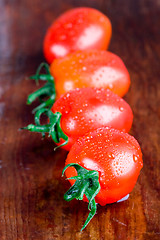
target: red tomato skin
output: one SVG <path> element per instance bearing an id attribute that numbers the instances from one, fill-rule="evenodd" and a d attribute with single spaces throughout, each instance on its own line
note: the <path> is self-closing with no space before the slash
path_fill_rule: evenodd
<path id="1" fill-rule="evenodd" d="M 127 93 L 130 86 L 130 76 L 128 71 L 125 65 L 121 59 L 116 55 L 108 51 L 98 50 L 87 50 L 85 51 L 80 51 L 70 54 L 63 58 L 57 59 L 51 64 L 50 69 L 51 75 L 53 75 L 55 79 L 56 90 L 57 98 L 58 98 L 63 94 L 68 91 L 76 88 L 93 87 L 102 88 L 107 88 L 109 89 L 118 95 L 122 97 Z"/>
<path id="2" fill-rule="evenodd" d="M 112 30 L 111 23 L 107 16 L 102 13 L 96 9 L 83 7 L 78 7 L 80 8 L 75 8 L 68 11 L 64 13 L 54 21 L 47 31 L 44 40 L 43 48 L 45 57 L 48 62 L 49 63 L 53 62 L 54 59 L 66 56 L 67 54 L 78 50 L 93 49 L 100 49 L 105 50 L 108 46 L 111 38 Z"/>
<path id="3" fill-rule="evenodd" d="M 86 134 L 78 139 L 72 147 L 68 155 L 66 160 L 65 165 L 72 163 L 77 163 L 83 167 L 89 170 L 95 170 L 99 172 L 99 181 L 101 188 L 95 199 L 96 202 L 103 206 L 107 204 L 115 202 L 119 200 L 131 192 L 136 183 L 138 177 L 141 169 L 143 168 L 142 153 L 140 147 L 138 143 L 133 136 L 115 129 L 112 129 L 107 127 L 103 127 L 95 130 Z M 67 178 L 78 175 L 76 171 L 72 166 L 66 170 L 65 174 Z M 74 184 L 74 180 L 69 180 L 72 186 Z M 86 197 L 82 200 L 86 201 Z"/>
<path id="4" fill-rule="evenodd" d="M 63 147 L 67 150 L 70 150 L 70 148 L 78 137 L 83 136 L 87 132 L 100 127 L 107 126 L 121 130 L 125 132 L 129 131 L 132 125 L 133 118 L 133 114 L 131 109 L 129 105 L 121 98 L 117 95 L 112 92 L 108 89 L 84 88 L 79 89 L 75 89 L 67 93 L 56 101 L 53 106 L 51 110 L 53 113 L 58 112 L 62 113 L 61 122 L 61 126 L 62 130 L 69 138 L 68 144 Z"/>

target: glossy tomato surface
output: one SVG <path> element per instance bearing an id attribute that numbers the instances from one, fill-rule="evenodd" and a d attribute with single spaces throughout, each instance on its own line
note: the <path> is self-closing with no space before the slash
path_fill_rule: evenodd
<path id="1" fill-rule="evenodd" d="M 72 147 L 67 157 L 65 165 L 72 163 L 77 163 L 88 170 L 95 170 L 99 172 L 99 181 L 101 189 L 95 198 L 96 202 L 103 206 L 104 205 L 115 202 L 119 200 L 131 192 L 136 182 L 143 164 L 141 150 L 137 141 L 132 136 L 127 133 L 121 132 L 115 129 L 111 129 L 104 127 L 105 128 L 100 128 L 83 136 L 78 139 Z M 78 175 L 74 167 L 70 167 L 64 172 L 67 178 Z M 69 180 L 72 186 L 75 180 Z"/>
<path id="2" fill-rule="evenodd" d="M 103 88 L 107 88 L 122 97 L 126 94 L 129 88 L 130 84 L 130 77 L 127 69 L 122 60 L 116 55 L 108 51 L 91 50 L 82 51 L 73 53 L 61 59 L 57 59 L 51 64 L 50 69 L 51 73 L 54 77 L 56 86 L 57 98 L 66 92 L 73 89 L 77 88 L 92 87 Z"/>
<path id="3" fill-rule="evenodd" d="M 110 41 L 111 35 L 112 30 L 110 20 L 104 14 L 97 10 L 92 8 L 81 7 L 79 8 L 75 8 L 68 11 L 64 13 L 54 21 L 47 31 L 45 36 L 44 43 L 44 53 L 46 60 L 50 63 L 56 58 L 64 57 L 69 53 L 79 50 L 92 49 L 101 49 L 105 50 L 108 46 Z"/>
<path id="4" fill-rule="evenodd" d="M 112 92 L 108 89 L 84 88 L 80 89 L 75 89 L 67 93 L 62 97 L 57 100 L 52 107 L 51 111 L 55 112 L 59 112 L 62 114 L 61 119 L 61 127 L 63 131 L 69 138 L 69 143 L 63 147 L 68 151 L 78 137 L 83 135 L 89 131 L 103 126 L 107 126 L 122 130 L 125 132 L 129 131 L 131 127 L 133 119 L 132 111 L 129 105 L 121 98 L 117 95 Z"/>

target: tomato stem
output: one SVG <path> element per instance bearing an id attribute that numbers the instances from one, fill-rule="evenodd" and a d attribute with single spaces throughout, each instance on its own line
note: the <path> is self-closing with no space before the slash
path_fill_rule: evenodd
<path id="1" fill-rule="evenodd" d="M 38 85 L 39 80 L 46 81 L 47 81 L 45 85 L 29 95 L 27 100 L 27 104 L 31 104 L 35 99 L 39 98 L 40 102 L 42 102 L 41 104 L 32 111 L 34 113 L 40 109 L 46 107 L 50 109 L 55 101 L 56 94 L 55 87 L 54 79 L 52 75 L 50 74 L 49 65 L 46 63 L 41 63 L 38 68 L 35 75 L 34 75 L 29 78 L 35 80 Z M 46 73 L 47 74 L 40 74 L 40 73 L 43 68 L 45 69 Z M 48 97 L 48 99 L 44 101 L 44 97 Z"/>
<path id="2" fill-rule="evenodd" d="M 64 194 L 64 198 L 66 201 L 70 201 L 75 198 L 78 200 L 83 200 L 84 195 L 86 196 L 89 202 L 88 208 L 90 211 L 90 212 L 81 230 L 82 231 L 88 224 L 96 213 L 96 206 L 95 197 L 98 193 L 100 189 L 99 179 L 99 175 L 98 171 L 92 170 L 88 170 L 79 165 L 79 164 L 72 163 L 65 166 L 62 172 L 62 176 L 64 174 L 65 170 L 69 167 L 74 167 L 76 170 L 78 175 L 73 177 L 67 178 L 76 180 L 75 182 L 68 191 Z"/>
<path id="3" fill-rule="evenodd" d="M 34 124 L 30 124 L 26 127 L 21 128 L 21 129 L 25 129 L 30 131 L 33 132 L 38 132 L 42 134 L 42 137 L 45 137 L 45 133 L 48 133 L 52 138 L 55 143 L 59 143 L 62 138 L 64 141 L 59 147 L 66 145 L 68 142 L 68 138 L 62 130 L 60 125 L 61 113 L 59 112 L 54 113 L 50 110 L 46 108 L 41 108 L 43 109 L 39 109 L 35 114 L 34 120 L 35 122 L 35 126 Z M 49 119 L 49 123 L 47 124 L 43 124 L 43 126 L 40 122 L 40 119 L 42 114 L 45 114 Z M 57 148 L 58 147 L 54 148 L 57 149 Z"/>

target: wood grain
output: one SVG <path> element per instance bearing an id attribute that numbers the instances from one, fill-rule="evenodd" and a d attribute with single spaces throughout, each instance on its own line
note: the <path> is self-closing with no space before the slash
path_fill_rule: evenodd
<path id="1" fill-rule="evenodd" d="M 70 240 L 83 240 L 87 239 L 96 240 L 100 239 L 117 240 L 125 239 L 130 240 L 160 240 L 160 135 L 160 33 L 159 29 L 160 17 L 160 0 L 137 1 L 133 0 L 107 0 L 91 0 L 85 1 L 77 0 L 55 1 L 25 0 L 21 1 L 15 0 L 10 1 L 1 0 L 0 5 L 0 124 L 1 128 L 0 133 L 0 240 L 57 240 L 61 239 Z M 63 195 L 70 185 L 61 175 L 67 153 L 59 148 L 56 152 L 53 151 L 54 145 L 50 139 L 42 140 L 40 135 L 17 130 L 34 121 L 31 112 L 33 106 L 26 106 L 27 95 L 36 88 L 34 83 L 26 78 L 35 72 L 36 67 L 43 61 L 42 44 L 45 31 L 52 21 L 62 12 L 75 6 L 88 6 L 96 8 L 108 15 L 112 22 L 113 28 L 113 35 L 109 50 L 122 57 L 130 73 L 132 82 L 131 87 L 125 98 L 132 108 L 134 113 L 134 122 L 131 132 L 140 143 L 143 153 L 144 166 L 135 188 L 127 201 L 102 207 L 98 206 L 97 214 L 85 230 L 81 234 L 79 231 L 85 220 L 88 212 L 86 203 L 74 200 L 68 203 L 63 200 Z"/>

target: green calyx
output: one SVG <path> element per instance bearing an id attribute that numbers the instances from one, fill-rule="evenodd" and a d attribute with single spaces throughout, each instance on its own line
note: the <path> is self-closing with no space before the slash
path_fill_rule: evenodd
<path id="1" fill-rule="evenodd" d="M 29 95 L 27 100 L 27 104 L 31 104 L 34 100 L 38 98 L 41 103 L 41 104 L 32 111 L 34 113 L 40 109 L 45 108 L 47 108 L 46 107 L 50 109 L 55 101 L 56 94 L 55 87 L 54 79 L 52 75 L 50 74 L 49 65 L 46 63 L 41 63 L 38 68 L 35 75 L 34 75 L 29 78 L 35 80 L 38 85 L 39 80 L 46 81 L 45 85 Z M 40 73 L 43 68 L 45 69 L 46 73 L 47 74 L 40 74 Z M 43 99 L 47 97 L 49 99 L 45 100 Z"/>
<path id="2" fill-rule="evenodd" d="M 52 138 L 55 143 L 59 143 L 62 138 L 65 141 L 61 145 L 55 148 L 56 149 L 59 147 L 66 145 L 68 142 L 68 138 L 64 133 L 62 130 L 60 125 L 61 113 L 59 112 L 54 113 L 50 110 L 46 108 L 44 108 L 39 110 L 35 113 L 34 121 L 35 119 L 35 126 L 34 124 L 30 124 L 26 127 L 21 128 L 21 129 L 25 129 L 30 131 L 33 132 L 38 132 L 42 134 L 42 137 L 45 137 L 45 133 L 48 133 Z M 40 118 L 42 114 L 45 114 L 48 118 L 50 123 L 42 125 L 40 122 Z"/>
<path id="3" fill-rule="evenodd" d="M 73 177 L 67 178 L 76 180 L 73 186 L 64 194 L 64 198 L 66 201 L 70 201 L 75 198 L 78 200 L 83 200 L 84 195 L 86 196 L 89 202 L 88 208 L 90 211 L 90 212 L 81 230 L 82 231 L 88 224 L 96 213 L 96 206 L 95 197 L 98 193 L 100 190 L 99 178 L 99 174 L 98 171 L 92 170 L 88 170 L 80 166 L 79 164 L 72 163 L 65 166 L 62 172 L 62 176 L 64 174 L 65 170 L 69 167 L 74 167 L 76 170 L 78 175 Z"/>

